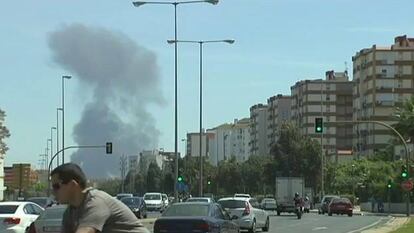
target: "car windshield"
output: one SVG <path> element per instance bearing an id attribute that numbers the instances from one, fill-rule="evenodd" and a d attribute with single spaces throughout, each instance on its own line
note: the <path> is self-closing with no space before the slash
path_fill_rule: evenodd
<path id="1" fill-rule="evenodd" d="M 208 202 L 208 199 L 204 198 L 191 198 L 186 201 L 188 202 Z"/>
<path id="2" fill-rule="evenodd" d="M 336 198 L 332 200 L 332 203 L 336 203 L 335 204 L 339 203 L 343 203 L 347 204 L 350 203 L 350 200 L 346 198 Z"/>
<path id="3" fill-rule="evenodd" d="M 18 207 L 18 205 L 0 205 L 0 214 L 14 214 L 16 211 Z"/>
<path id="4" fill-rule="evenodd" d="M 265 202 L 265 207 L 270 208 L 276 207 L 277 206 L 276 203 L 267 202 L 266 204 Z"/>
<path id="5" fill-rule="evenodd" d="M 218 202 L 222 207 L 226 209 L 230 209 L 245 208 L 246 206 L 246 201 L 236 200 L 220 200 L 222 201 L 218 201 Z"/>
<path id="6" fill-rule="evenodd" d="M 208 216 L 209 211 L 209 207 L 208 205 L 194 204 L 188 204 L 184 205 L 174 205 L 170 207 L 166 210 L 162 216 L 167 217 L 178 216 L 176 217 L 183 216 L 181 217 L 190 216 Z"/>
<path id="7" fill-rule="evenodd" d="M 125 204 L 129 206 L 132 205 L 140 205 L 141 203 L 141 199 L 139 198 L 123 198 L 121 201 Z"/>
<path id="8" fill-rule="evenodd" d="M 157 194 L 148 194 L 144 196 L 144 200 L 161 200 L 161 195 Z"/>
<path id="9" fill-rule="evenodd" d="M 34 198 L 32 199 L 28 199 L 28 201 L 35 203 L 41 206 L 46 206 L 48 203 L 48 199 L 44 198 Z"/>
<path id="10" fill-rule="evenodd" d="M 53 208 L 49 208 L 45 209 L 39 217 L 39 219 L 45 220 L 49 220 L 53 219 L 55 220 L 62 219 L 63 217 L 63 215 L 66 209 L 66 206 L 62 206 L 62 207 Z"/>

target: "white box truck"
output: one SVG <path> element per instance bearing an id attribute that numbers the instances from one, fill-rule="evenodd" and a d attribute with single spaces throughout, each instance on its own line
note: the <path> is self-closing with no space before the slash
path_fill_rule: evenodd
<path id="1" fill-rule="evenodd" d="M 305 190 L 305 185 L 304 178 L 300 177 L 276 177 L 276 186 L 275 195 L 277 203 L 277 216 L 284 212 L 291 213 L 295 213 L 294 196 L 296 192 L 303 198 Z"/>

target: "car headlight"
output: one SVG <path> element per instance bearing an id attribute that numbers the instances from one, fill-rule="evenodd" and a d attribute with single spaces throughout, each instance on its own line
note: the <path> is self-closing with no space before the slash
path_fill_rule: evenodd
<path id="1" fill-rule="evenodd" d="M 133 210 L 132 208 L 133 212 L 138 212 L 139 210 L 139 208 L 133 208 Z"/>

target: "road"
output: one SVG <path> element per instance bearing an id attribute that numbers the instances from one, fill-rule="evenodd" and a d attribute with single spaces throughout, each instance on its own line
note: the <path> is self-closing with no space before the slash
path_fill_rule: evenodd
<path id="1" fill-rule="evenodd" d="M 389 217 L 369 216 L 355 216 L 351 217 L 345 216 L 334 216 L 320 215 L 312 213 L 308 214 L 305 214 L 301 220 L 299 220 L 293 215 L 271 216 L 271 221 L 269 233 L 278 233 L 282 232 L 295 233 L 319 232 L 324 233 L 359 233 L 372 227 L 381 225 L 390 219 Z M 144 225 L 153 233 L 153 225 L 149 222 Z M 152 214 L 152 216 L 156 216 L 158 214 Z"/>

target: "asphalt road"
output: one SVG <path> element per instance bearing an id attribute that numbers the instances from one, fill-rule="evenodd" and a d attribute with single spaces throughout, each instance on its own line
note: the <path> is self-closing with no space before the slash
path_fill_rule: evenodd
<path id="1" fill-rule="evenodd" d="M 320 215 L 312 213 L 308 214 L 304 214 L 301 220 L 299 220 L 293 215 L 272 216 L 271 219 L 270 233 L 283 232 L 296 233 L 315 232 L 338 233 L 358 233 L 369 228 L 383 224 L 389 220 L 389 217 L 369 216 L 357 216 L 349 217 L 345 215 L 334 216 Z"/>
<path id="2" fill-rule="evenodd" d="M 351 217 L 345 216 L 335 216 L 320 215 L 312 213 L 308 214 L 304 214 L 302 219 L 298 220 L 295 215 L 271 216 L 270 233 L 279 233 L 283 232 L 290 233 L 305 233 L 312 232 L 319 233 L 317 232 L 326 233 L 359 233 L 364 230 L 384 224 L 390 219 L 389 217 L 371 216 L 355 216 Z M 149 219 L 143 224 L 153 233 L 153 221 L 156 219 Z M 160 215 L 157 213 L 152 213 L 147 216 L 150 218 L 156 218 Z"/>

